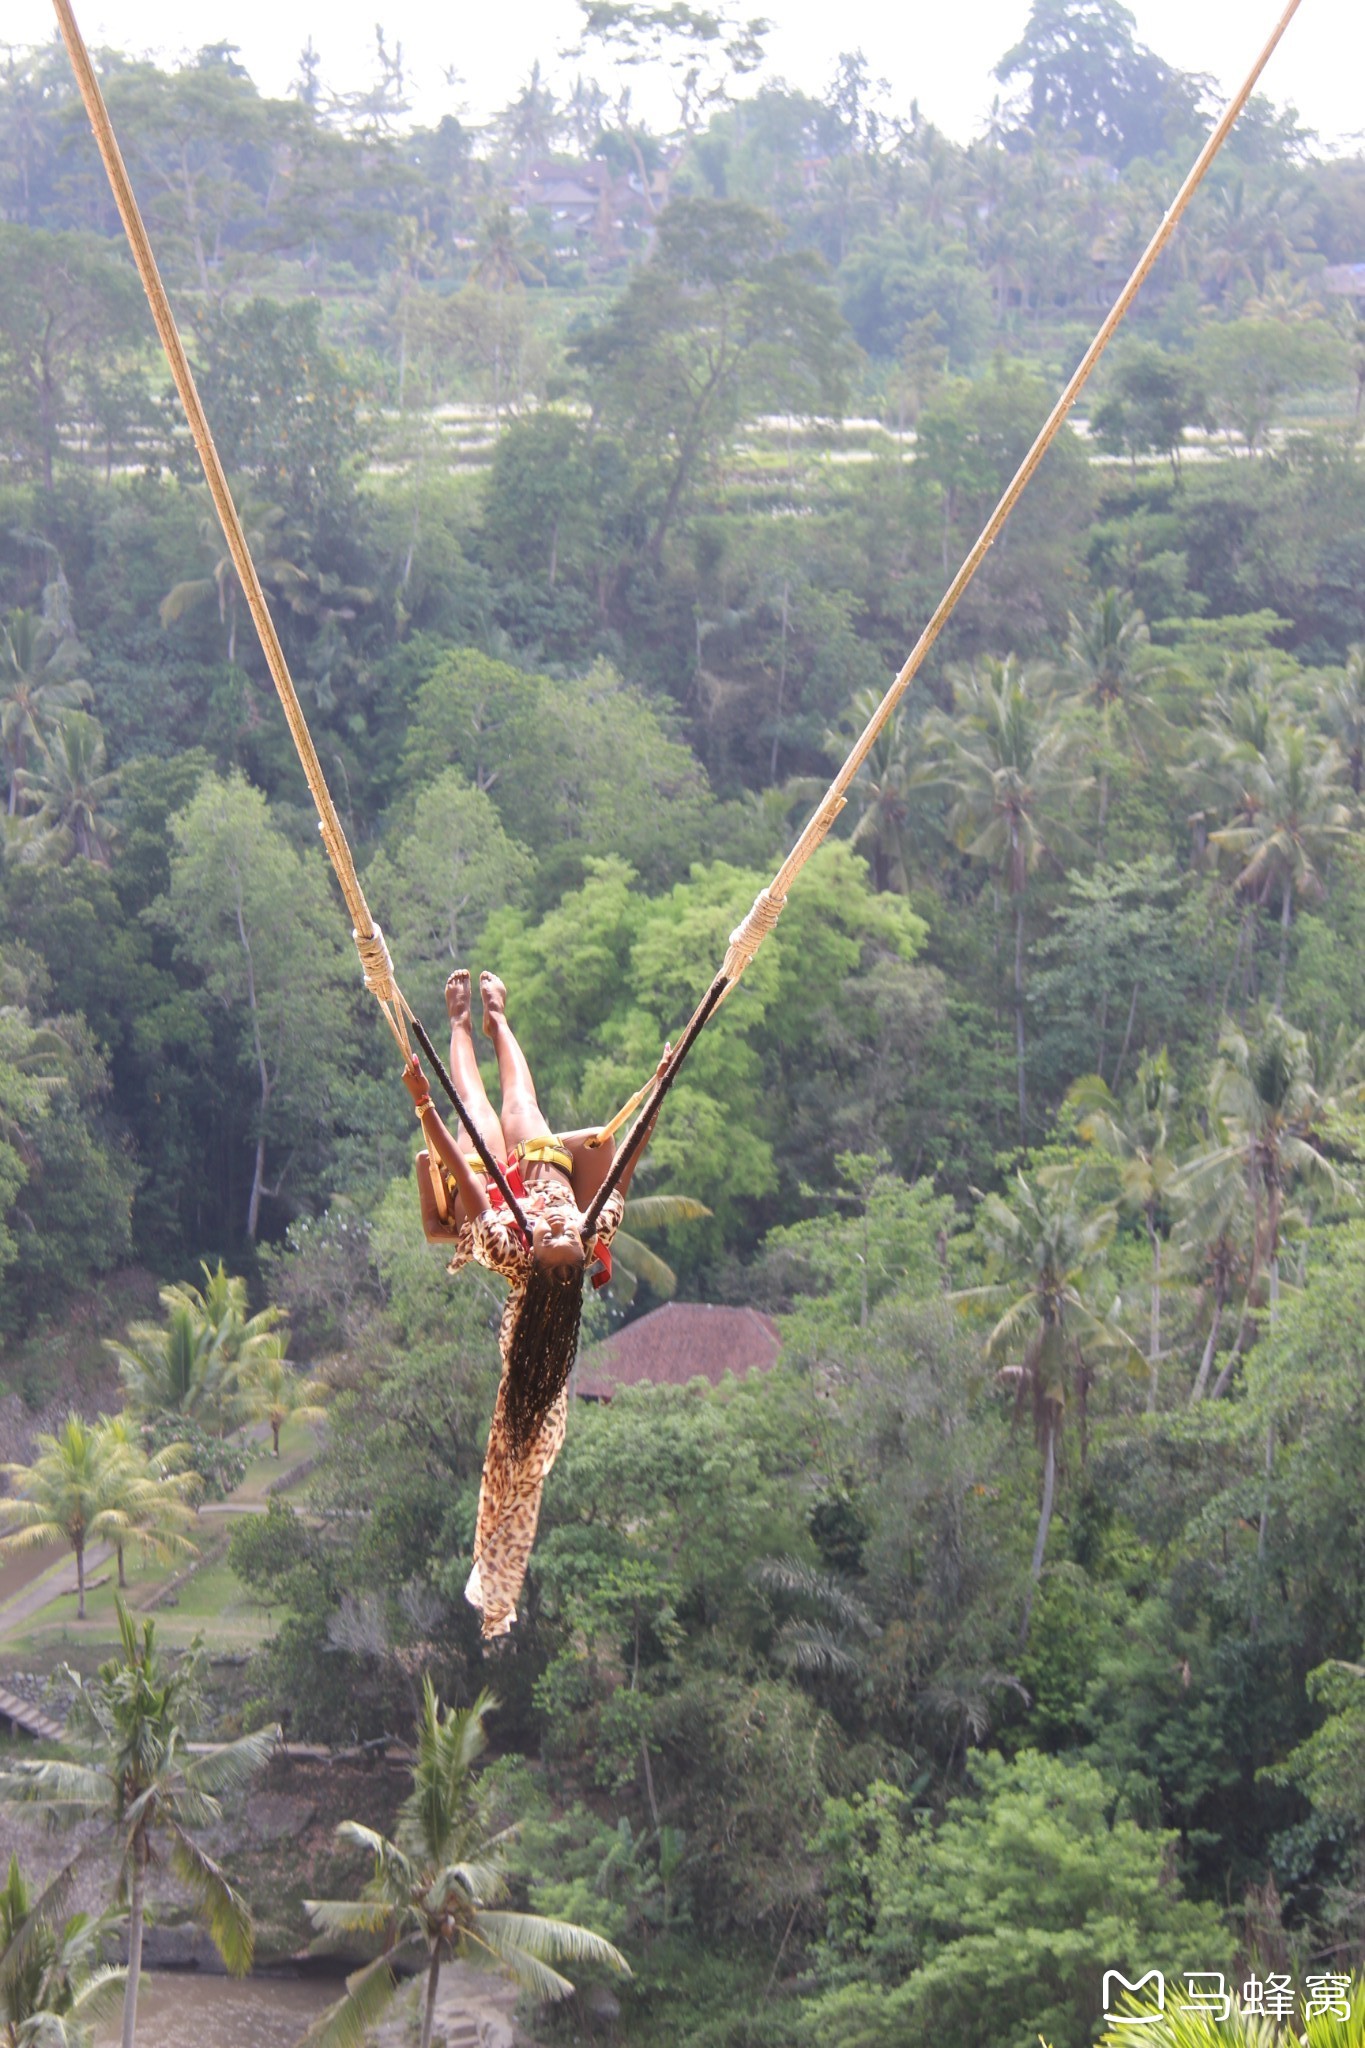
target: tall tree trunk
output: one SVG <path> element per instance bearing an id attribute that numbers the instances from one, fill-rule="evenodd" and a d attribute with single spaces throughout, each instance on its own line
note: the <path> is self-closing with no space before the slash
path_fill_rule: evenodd
<path id="1" fill-rule="evenodd" d="M 1267 1424 L 1264 1462 L 1265 1490 L 1258 1528 L 1257 1557 L 1258 1565 L 1263 1563 L 1266 1548 L 1270 1507 L 1270 1488 L 1273 1472 L 1276 1443 L 1276 1427 L 1273 1415 Z M 1272 1254 L 1269 1264 L 1269 1317 L 1272 1331 L 1276 1322 L 1279 1298 L 1279 1278 L 1278 1255 L 1277 1251 Z M 1278 1216 L 1274 1227 L 1278 1230 Z"/>
<path id="2" fill-rule="evenodd" d="M 246 963 L 248 999 L 252 1025 L 253 1046 L 260 1090 L 260 1113 L 261 1123 L 256 1146 L 253 1179 L 248 1205 L 247 1236 L 254 1243 L 257 1235 L 260 1205 L 263 1192 L 266 1149 L 265 1124 L 271 1088 L 268 1069 L 264 1054 L 254 976 L 254 962 L 249 937 L 246 929 L 240 875 L 234 877 L 236 884 L 236 922 Z"/>
<path id="3" fill-rule="evenodd" d="M 430 2048 L 440 1967 L 439 1949 L 433 1948 L 427 1977 L 420 2036 L 420 2048 Z"/>
<path id="4" fill-rule="evenodd" d="M 129 1951 L 122 2021 L 121 2048 L 135 2048 L 136 2014 L 143 1946 L 145 1872 L 146 1857 L 144 1840 L 139 1834 L 133 1847 L 129 1902 Z"/>
<path id="5" fill-rule="evenodd" d="M 1227 1390 L 1237 1363 L 1242 1353 L 1246 1337 L 1250 1329 L 1252 1303 L 1250 1288 L 1244 1302 L 1241 1319 L 1231 1352 L 1212 1389 L 1211 1398 L 1220 1398 Z"/>
<path id="6" fill-rule="evenodd" d="M 258 1232 L 260 1205 L 264 1189 L 265 1147 L 265 1138 L 263 1130 L 258 1136 L 254 1156 L 253 1179 L 249 1199 L 246 1229 L 249 1240 L 254 1243 Z M 264 1091 L 261 1111 L 264 1115 Z"/>
<path id="7" fill-rule="evenodd" d="M 1199 1371 L 1190 1397 L 1192 1405 L 1203 1398 L 1216 1350 L 1226 1297 L 1226 1291 L 1219 1284 L 1215 1294 L 1215 1305 L 1209 1333 L 1201 1359 Z"/>
<path id="8" fill-rule="evenodd" d="M 1105 835 L 1109 797 L 1109 769 L 1107 759 L 1103 759 L 1100 768 L 1098 795 L 1097 840 L 1097 856 L 1101 861 L 1104 857 Z"/>
<path id="9" fill-rule="evenodd" d="M 1156 1412 L 1159 1374 L 1161 1295 L 1161 1241 L 1150 1212 L 1146 1219 L 1153 1261 L 1150 1295 L 1149 1338 L 1149 1379 L 1147 1409 L 1150 1414 Z"/>
<path id="10" fill-rule="evenodd" d="M 1023 898 L 1021 890 L 1015 894 L 1014 992 L 1019 1134 L 1022 1144 L 1025 1134 L 1027 1108 L 1026 1103 L 1023 949 Z"/>
<path id="11" fill-rule="evenodd" d="M 1117 1058 L 1111 1083 L 1111 1090 L 1117 1092 L 1120 1074 L 1127 1056 L 1131 1042 L 1135 1020 L 1137 1002 L 1142 984 L 1140 980 L 1135 980 L 1133 988 L 1123 1041 Z"/>
<path id="12" fill-rule="evenodd" d="M 119 1542 L 116 1546 L 117 1562 L 117 1582 L 120 1590 L 126 1590 L 127 1584 L 125 1573 L 125 1551 L 123 1543 Z"/>
<path id="13" fill-rule="evenodd" d="M 1282 1014 L 1285 992 L 1290 925 L 1292 914 L 1292 881 L 1286 876 L 1283 891 L 1281 917 L 1281 932 L 1274 1011 L 1276 1015 Z"/>
<path id="14" fill-rule="evenodd" d="M 787 647 L 790 619 L 789 590 L 789 578 L 784 576 L 782 588 L 781 629 L 779 672 L 772 745 L 770 755 L 769 781 L 776 782 L 782 714 L 784 706 L 787 666 Z"/>
<path id="15" fill-rule="evenodd" d="M 1030 1580 L 1019 1635 L 1020 1648 L 1026 1645 L 1037 1588 L 1040 1581 L 1055 1497 L 1056 1461 L 1056 1419 L 1049 1413 L 1045 1446 L 1043 1494 L 1036 1538 L 1030 1572 Z"/>
<path id="16" fill-rule="evenodd" d="M 85 1620 L 85 1605 L 84 1540 L 83 1536 L 78 1536 L 74 1543 L 77 1578 L 78 1598 L 77 1620 Z"/>

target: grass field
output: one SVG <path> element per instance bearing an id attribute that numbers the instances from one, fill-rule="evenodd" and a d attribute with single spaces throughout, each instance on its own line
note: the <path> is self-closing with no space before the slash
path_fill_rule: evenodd
<path id="1" fill-rule="evenodd" d="M 282 1429 L 280 1459 L 271 1455 L 269 1431 L 255 1446 L 241 1486 L 224 1502 L 206 1504 L 195 1535 L 201 1559 L 168 1563 L 142 1559 L 130 1551 L 126 1559 L 126 1603 L 134 1612 L 155 1611 L 158 1637 L 170 1648 L 183 1648 L 200 1632 L 213 1653 L 236 1654 L 252 1651 L 272 1630 L 275 1621 L 249 1594 L 224 1561 L 232 1529 L 240 1515 L 263 1511 L 272 1492 L 286 1490 L 316 1455 L 316 1433 L 306 1425 L 291 1422 Z M 0 1606 L 0 1680 L 6 1670 L 49 1671 L 64 1660 L 90 1671 L 116 1642 L 117 1567 L 113 1555 L 87 1568 L 85 1620 L 76 1620 L 75 1563 L 69 1551 L 50 1562 L 38 1556 L 35 1573 Z"/>

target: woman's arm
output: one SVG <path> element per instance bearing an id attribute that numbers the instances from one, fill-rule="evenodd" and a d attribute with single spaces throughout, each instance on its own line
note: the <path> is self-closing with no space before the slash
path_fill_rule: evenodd
<path id="1" fill-rule="evenodd" d="M 414 1055 L 403 1075 L 403 1081 L 413 1099 L 424 1137 L 432 1154 L 449 1170 L 466 1213 L 472 1221 L 487 1207 L 487 1192 L 482 1178 L 475 1175 L 435 1108 L 424 1072 Z"/>

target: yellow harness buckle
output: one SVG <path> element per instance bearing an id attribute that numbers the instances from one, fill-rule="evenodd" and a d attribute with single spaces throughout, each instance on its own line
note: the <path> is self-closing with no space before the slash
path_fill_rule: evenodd
<path id="1" fill-rule="evenodd" d="M 550 1136 L 529 1138 L 515 1149 L 514 1156 L 526 1164 L 547 1164 L 571 1174 L 573 1162 L 571 1155 L 558 1140 Z"/>

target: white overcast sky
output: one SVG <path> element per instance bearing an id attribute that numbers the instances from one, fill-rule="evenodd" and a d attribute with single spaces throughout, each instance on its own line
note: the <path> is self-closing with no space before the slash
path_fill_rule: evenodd
<path id="1" fill-rule="evenodd" d="M 322 58 L 324 80 L 332 90 L 354 90 L 372 74 L 375 21 L 381 16 L 389 43 L 400 42 L 414 82 L 414 110 L 426 120 L 452 110 L 480 120 L 513 97 L 537 56 L 550 76 L 568 71 L 558 56 L 575 38 L 579 14 L 573 0 L 503 0 L 503 5 L 435 6 L 426 0 L 298 0 L 125 0 L 75 0 L 86 41 L 168 59 L 217 40 L 236 44 L 252 76 L 267 95 L 285 94 L 296 71 L 298 54 L 310 35 Z M 736 13 L 766 12 L 773 23 L 767 72 L 813 93 L 824 89 L 839 51 L 860 48 L 901 107 L 916 97 L 924 114 L 960 141 L 977 133 L 994 95 L 991 67 L 1018 36 L 1028 15 L 1028 0 L 898 0 L 820 0 L 740 0 Z M 1291 102 L 1328 149 L 1365 147 L 1365 9 L 1360 0 L 1304 0 L 1263 80 L 1262 90 L 1278 103 Z M 1211 74 L 1227 93 L 1241 80 L 1283 0 L 1131 0 L 1140 38 L 1177 67 Z M 0 0 L 0 44 L 43 41 L 53 28 L 50 0 Z M 661 83 L 636 76 L 636 105 L 654 123 L 667 124 L 671 102 Z M 442 75 L 452 67 L 460 82 L 451 89 Z"/>

